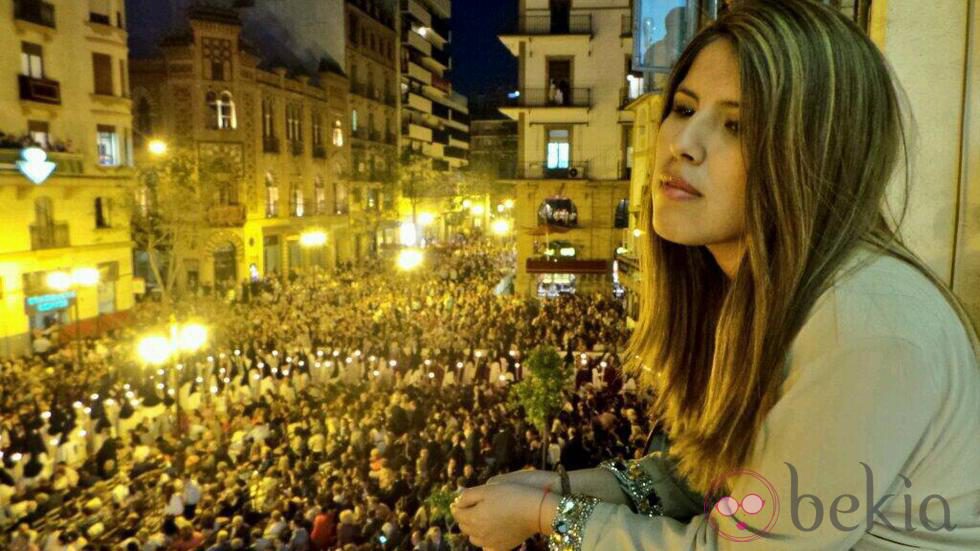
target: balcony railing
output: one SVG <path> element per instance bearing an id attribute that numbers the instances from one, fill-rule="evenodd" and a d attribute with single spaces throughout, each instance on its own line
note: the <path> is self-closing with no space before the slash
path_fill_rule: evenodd
<path id="1" fill-rule="evenodd" d="M 59 82 L 54 80 L 33 78 L 25 75 L 18 75 L 20 98 L 26 100 L 57 105 L 61 104 L 60 90 L 60 86 Z"/>
<path id="2" fill-rule="evenodd" d="M 290 150 L 293 156 L 301 156 L 304 151 L 304 145 L 302 141 L 290 141 Z"/>
<path id="3" fill-rule="evenodd" d="M 458 147 L 445 147 L 444 152 L 446 156 L 458 159 L 466 159 L 466 150 Z"/>
<path id="4" fill-rule="evenodd" d="M 313 158 L 324 159 L 327 157 L 326 148 L 322 145 L 315 145 L 313 149 Z"/>
<path id="5" fill-rule="evenodd" d="M 35 225 L 30 225 L 31 246 L 32 250 L 36 250 L 58 248 L 65 248 L 70 246 L 69 237 L 69 230 L 68 223 L 61 222 L 43 226 Z"/>
<path id="6" fill-rule="evenodd" d="M 531 107 L 591 107 L 591 88 L 558 89 L 529 88 L 520 91 L 517 97 L 509 100 L 510 106 Z"/>
<path id="7" fill-rule="evenodd" d="M 632 14 L 623 14 L 621 17 L 621 37 L 627 37 L 632 36 L 633 32 L 632 25 Z"/>
<path id="8" fill-rule="evenodd" d="M 550 14 L 519 17 L 517 34 L 527 35 L 572 34 L 592 35 L 592 19 L 590 14 L 581 14 L 571 15 L 566 18 L 554 17 Z"/>
<path id="9" fill-rule="evenodd" d="M 55 9 L 53 4 L 39 0 L 15 0 L 15 18 L 51 28 L 55 28 Z"/>
<path id="10" fill-rule="evenodd" d="M 569 162 L 567 166 L 559 167 L 549 167 L 547 162 L 541 161 L 525 163 L 521 168 L 520 177 L 526 179 L 589 179 L 589 161 Z"/>
<path id="11" fill-rule="evenodd" d="M 263 151 L 266 153 L 280 153 L 280 143 L 278 138 L 274 136 L 263 136 Z"/>
<path id="12" fill-rule="evenodd" d="M 372 141 L 376 142 L 380 142 L 381 140 L 381 134 L 379 131 L 375 130 L 370 130 L 369 133 L 369 139 Z"/>
<path id="13" fill-rule="evenodd" d="M 448 145 L 449 133 L 445 130 L 438 130 L 434 129 L 432 132 L 432 141 L 435 143 L 439 143 L 444 145 Z"/>
<path id="14" fill-rule="evenodd" d="M 393 107 L 397 105 L 397 99 L 395 95 L 393 94 L 386 94 L 384 100 L 385 104 L 386 104 Z"/>
<path id="15" fill-rule="evenodd" d="M 368 139 L 368 132 L 366 128 L 362 127 L 352 131 L 352 136 L 355 138 L 364 140 Z"/>
<path id="16" fill-rule="evenodd" d="M 385 137 L 385 143 L 389 144 L 390 145 L 395 145 L 397 142 L 397 136 L 392 132 L 388 132 Z"/>
<path id="17" fill-rule="evenodd" d="M 358 82 L 351 81 L 350 86 L 350 91 L 356 95 L 362 96 L 366 96 L 366 84 Z"/>
<path id="18" fill-rule="evenodd" d="M 244 225 L 246 218 L 246 210 L 244 205 L 230 204 L 228 205 L 213 205 L 208 210 L 208 220 L 211 226 L 220 227 L 235 227 Z"/>

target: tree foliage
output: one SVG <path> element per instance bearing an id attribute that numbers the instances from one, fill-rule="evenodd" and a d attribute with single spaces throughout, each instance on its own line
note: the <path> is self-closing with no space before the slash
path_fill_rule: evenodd
<path id="1" fill-rule="evenodd" d="M 564 402 L 564 394 L 569 384 L 569 380 L 573 373 L 573 367 L 565 363 L 555 348 L 548 346 L 539 346 L 533 350 L 523 365 L 525 369 L 523 380 L 511 386 L 511 399 L 524 410 L 530 422 L 543 434 L 547 434 L 551 421 L 560 410 Z"/>

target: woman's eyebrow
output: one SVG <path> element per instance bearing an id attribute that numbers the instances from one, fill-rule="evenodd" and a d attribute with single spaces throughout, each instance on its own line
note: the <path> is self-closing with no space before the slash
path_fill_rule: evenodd
<path id="1" fill-rule="evenodd" d="M 700 97 L 688 88 L 681 86 L 679 86 L 676 91 L 679 93 L 682 93 L 691 97 L 696 101 L 700 101 Z M 736 101 L 730 100 L 724 100 L 719 102 L 723 106 L 736 108 L 740 107 L 740 103 Z"/>

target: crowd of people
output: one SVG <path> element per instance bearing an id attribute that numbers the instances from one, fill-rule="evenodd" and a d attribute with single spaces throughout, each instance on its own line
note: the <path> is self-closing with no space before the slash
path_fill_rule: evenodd
<path id="1" fill-rule="evenodd" d="M 174 306 L 147 301 L 135 308 L 126 327 L 84 342 L 85 370 L 77 368 L 71 345 L 43 355 L 5 359 L 0 364 L 0 454 L 0 545 L 10 550 L 81 551 L 90 549 L 195 550 L 467 549 L 448 511 L 449 496 L 507 470 L 563 464 L 571 470 L 597 464 L 603 458 L 638 454 L 650 428 L 642 412 L 647 403 L 620 374 L 620 355 L 627 337 L 621 304 L 610 296 L 571 295 L 548 301 L 496 293 L 504 252 L 480 241 L 431 251 L 427 267 L 410 273 L 397 272 L 390 261 L 376 260 L 330 272 L 316 270 L 244 282 L 231 296 L 180 301 Z M 554 346 L 578 370 L 562 412 L 554 419 L 548 443 L 508 396 L 510 386 L 524 377 L 521 362 L 538 345 Z M 146 365 L 133 351 L 140 334 L 164 327 L 174 308 L 174 319 L 204 322 L 211 330 L 206 346 L 164 365 Z"/>

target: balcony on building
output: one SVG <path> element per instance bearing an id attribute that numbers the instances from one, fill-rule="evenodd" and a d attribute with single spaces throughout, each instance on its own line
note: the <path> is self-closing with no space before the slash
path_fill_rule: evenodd
<path id="1" fill-rule="evenodd" d="M 304 145 L 302 141 L 296 140 L 290 141 L 290 149 L 293 156 L 301 156 L 304 151 Z"/>
<path id="2" fill-rule="evenodd" d="M 437 129 L 432 131 L 432 139 L 433 143 L 437 143 L 445 145 L 449 145 L 449 133 L 447 130 Z"/>
<path id="3" fill-rule="evenodd" d="M 38 250 L 60 248 L 66 248 L 70 246 L 69 235 L 69 227 L 67 222 L 58 222 L 47 225 L 30 225 L 31 250 Z"/>
<path id="4" fill-rule="evenodd" d="M 35 78 L 25 75 L 18 75 L 20 98 L 24 100 L 55 105 L 61 105 L 60 86 L 58 81 L 42 78 Z"/>
<path id="5" fill-rule="evenodd" d="M 266 153 L 276 153 L 276 154 L 280 152 L 280 143 L 278 138 L 274 136 L 263 136 L 263 151 Z"/>
<path id="6" fill-rule="evenodd" d="M 217 204 L 211 206 L 208 210 L 207 215 L 209 224 L 214 227 L 239 227 L 245 224 L 246 216 L 246 209 L 244 205 L 236 204 Z"/>
<path id="7" fill-rule="evenodd" d="M 321 144 L 319 145 L 314 145 L 312 153 L 313 157 L 319 159 L 326 159 L 327 155 L 326 151 L 326 147 Z"/>
<path id="8" fill-rule="evenodd" d="M 514 97 L 508 96 L 508 104 L 504 107 L 545 108 L 592 108 L 591 88 L 573 88 L 564 90 L 559 95 L 554 89 L 538 88 L 526 88 L 517 92 Z"/>
<path id="9" fill-rule="evenodd" d="M 19 20 L 24 21 L 51 28 L 56 28 L 55 21 L 55 8 L 52 3 L 39 0 L 15 0 L 15 18 Z"/>
<path id="10" fill-rule="evenodd" d="M 450 66 L 450 56 L 449 52 L 443 49 L 437 48 L 432 48 L 431 58 L 443 67 L 448 69 Z"/>
<path id="11" fill-rule="evenodd" d="M 382 140 L 381 136 L 382 136 L 381 132 L 375 129 L 371 129 L 369 132 L 368 137 L 369 135 L 369 140 L 375 142 L 381 142 Z"/>
<path id="12" fill-rule="evenodd" d="M 392 132 L 387 132 L 385 136 L 385 143 L 389 145 L 396 145 L 397 141 L 397 136 Z"/>
<path id="13" fill-rule="evenodd" d="M 369 139 L 368 130 L 364 127 L 360 127 L 352 131 L 352 137 L 356 139 L 365 140 Z"/>
<path id="14" fill-rule="evenodd" d="M 623 14 L 621 17 L 621 38 L 632 37 L 633 33 L 633 19 L 631 14 Z"/>
<path id="15" fill-rule="evenodd" d="M 519 176 L 522 179 L 589 179 L 589 161 L 573 161 L 565 163 L 551 164 L 545 161 L 536 161 L 522 164 Z"/>

